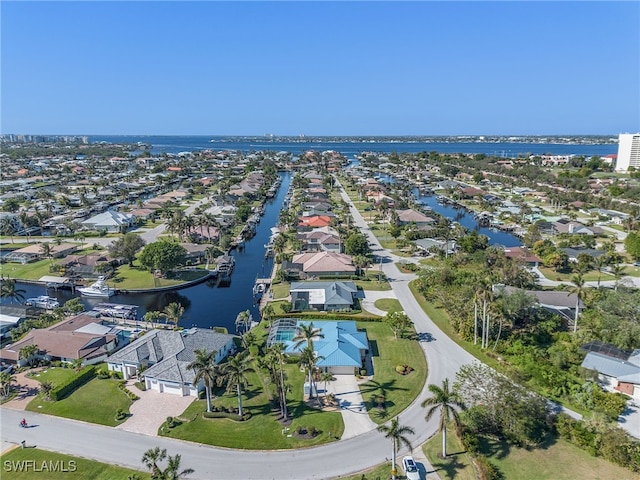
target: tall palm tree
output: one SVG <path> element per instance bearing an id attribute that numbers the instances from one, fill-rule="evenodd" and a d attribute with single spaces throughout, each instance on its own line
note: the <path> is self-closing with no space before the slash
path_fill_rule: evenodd
<path id="1" fill-rule="evenodd" d="M 179 321 L 184 313 L 185 309 L 181 304 L 176 302 L 173 302 L 167 305 L 163 311 L 163 313 L 170 322 L 174 324 L 174 328 L 177 329 Z"/>
<path id="2" fill-rule="evenodd" d="M 26 290 L 16 288 L 16 283 L 14 279 L 4 279 L 0 287 L 0 297 L 10 299 L 11 303 L 15 300 L 19 303 L 25 300 L 25 296 Z"/>
<path id="3" fill-rule="evenodd" d="M 617 291 L 621 279 L 624 275 L 624 266 L 623 266 L 619 264 L 614 264 L 611 268 L 611 272 L 615 279 L 614 287 L 614 291 L 618 292 Z"/>
<path id="4" fill-rule="evenodd" d="M 287 393 L 286 376 L 284 369 L 285 359 L 285 347 L 283 343 L 274 343 L 267 351 L 265 358 L 272 371 L 272 378 L 277 387 L 276 389 L 278 394 L 281 411 L 281 413 L 284 419 L 288 419 L 288 413 L 286 393 Z"/>
<path id="5" fill-rule="evenodd" d="M 50 243 L 46 242 L 40 245 L 40 253 L 45 257 L 50 259 L 51 261 L 52 253 L 52 249 Z"/>
<path id="6" fill-rule="evenodd" d="M 222 380 L 226 385 L 228 391 L 232 390 L 234 386 L 237 390 L 239 414 L 242 418 L 243 413 L 242 400 L 242 388 L 248 384 L 247 375 L 248 373 L 253 371 L 253 369 L 249 364 L 249 357 L 240 355 L 236 355 L 221 366 Z"/>
<path id="7" fill-rule="evenodd" d="M 400 425 L 399 422 L 398 417 L 393 418 L 389 424 L 384 424 L 377 427 L 378 431 L 385 434 L 385 438 L 390 438 L 392 442 L 392 467 L 391 471 L 393 480 L 395 480 L 397 472 L 396 465 L 397 452 L 402 445 L 404 445 L 411 450 L 412 447 L 407 435 L 412 435 L 416 433 L 411 427 Z"/>
<path id="8" fill-rule="evenodd" d="M 314 328 L 313 321 L 308 323 L 301 323 L 298 327 L 296 334 L 293 338 L 294 345 L 294 349 L 296 349 L 306 342 L 307 347 L 313 348 L 313 341 L 324 338 L 324 334 L 322 333 L 322 329 L 318 328 Z"/>
<path id="9" fill-rule="evenodd" d="M 598 272 L 597 287 L 600 288 L 601 277 L 602 271 L 603 269 L 606 264 L 606 257 L 603 255 L 599 255 L 599 256 L 595 258 L 594 266 Z"/>
<path id="10" fill-rule="evenodd" d="M 309 388 L 309 399 L 313 398 L 314 394 L 314 388 L 313 373 L 315 369 L 317 361 L 316 353 L 312 347 L 305 347 L 301 352 L 298 362 L 301 367 L 307 371 L 308 380 Z"/>
<path id="11" fill-rule="evenodd" d="M 579 313 L 580 309 L 580 302 L 584 296 L 585 292 L 585 282 L 583 277 L 581 273 L 572 277 L 571 281 L 573 285 L 570 290 L 570 294 L 572 293 L 576 295 L 576 302 L 574 320 L 574 333 L 577 332 L 578 320 Z"/>
<path id="12" fill-rule="evenodd" d="M 426 421 L 430 420 L 436 412 L 440 411 L 439 431 L 443 434 L 442 443 L 442 452 L 443 458 L 446 458 L 446 427 L 448 422 L 453 420 L 456 426 L 461 422 L 456 408 L 461 410 L 466 409 L 462 400 L 456 391 L 449 388 L 449 379 L 444 379 L 441 387 L 433 384 L 428 385 L 428 390 L 434 395 L 422 402 L 421 407 L 427 408 Z"/>
<path id="13" fill-rule="evenodd" d="M 217 352 L 214 350 L 208 352 L 203 348 L 194 351 L 196 359 L 187 365 L 187 369 L 195 371 L 194 384 L 203 381 L 205 388 L 207 404 L 207 412 L 211 412 L 212 407 L 211 402 L 211 392 L 219 373 L 217 365 L 215 363 L 215 356 Z"/>
<path id="14" fill-rule="evenodd" d="M 13 237 L 16 232 L 16 228 L 13 217 L 8 216 L 4 216 L 0 221 L 0 232 L 1 234 L 10 236 L 12 244 L 15 242 Z"/>

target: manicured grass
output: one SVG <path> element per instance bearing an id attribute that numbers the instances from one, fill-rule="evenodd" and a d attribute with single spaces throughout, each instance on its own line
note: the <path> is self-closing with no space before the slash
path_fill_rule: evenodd
<path id="1" fill-rule="evenodd" d="M 391 478 L 390 475 L 391 468 L 390 467 L 390 461 L 389 461 L 375 467 L 351 476 L 339 477 L 342 480 L 385 480 Z M 401 473 L 402 470 L 400 466 L 398 466 L 398 475 L 396 476 L 399 480 L 405 478 Z"/>
<path id="2" fill-rule="evenodd" d="M 639 475 L 600 458 L 592 457 L 586 452 L 562 439 L 553 440 L 539 448 L 528 450 L 510 446 L 492 439 L 480 438 L 481 453 L 492 455 L 489 460 L 499 468 L 505 479 L 534 480 L 571 480 L 575 479 L 588 480 L 612 479 L 625 480 L 639 479 Z"/>
<path id="3" fill-rule="evenodd" d="M 365 329 L 371 346 L 370 351 L 373 357 L 374 376 L 373 380 L 360 385 L 362 395 L 372 420 L 379 424 L 383 423 L 398 414 L 409 406 L 414 400 L 422 389 L 427 377 L 427 367 L 426 360 L 419 343 L 413 338 L 401 338 L 395 339 L 390 328 L 382 322 L 358 322 L 358 328 Z M 385 391 L 386 401 L 386 411 L 381 411 L 374 407 L 372 397 L 379 393 L 381 389 Z M 407 375 L 398 374 L 395 369 L 399 365 L 408 365 L 415 370 Z"/>
<path id="4" fill-rule="evenodd" d="M 281 299 L 285 298 L 289 296 L 290 283 L 283 282 L 278 284 L 272 284 L 270 289 L 273 293 L 273 299 Z"/>
<path id="5" fill-rule="evenodd" d="M 65 382 L 72 377 L 77 373 L 74 369 L 70 368 L 54 367 L 50 367 L 42 371 L 34 370 L 30 377 L 42 383 L 46 381 L 50 382 L 54 387 L 61 384 Z"/>
<path id="6" fill-rule="evenodd" d="M 101 379 L 95 378 L 80 387 L 67 397 L 58 401 L 47 401 L 41 393 L 27 405 L 27 410 L 109 426 L 115 426 L 123 422 L 114 420 L 118 408 L 127 413 L 132 402 L 123 391 L 118 389 L 118 381 L 111 379 Z"/>
<path id="7" fill-rule="evenodd" d="M 118 268 L 117 275 L 106 282 L 118 289 L 131 290 L 155 288 L 177 285 L 186 282 L 193 281 L 209 274 L 204 269 L 187 270 L 181 271 L 171 278 L 156 278 L 149 271 L 135 265 L 132 269 L 129 265 L 124 265 Z"/>
<path id="8" fill-rule="evenodd" d="M 367 280 L 356 280 L 354 281 L 357 287 L 359 287 L 366 291 L 368 290 L 373 291 L 388 291 L 392 289 L 388 281 L 384 280 L 379 281 L 376 279 L 369 279 Z"/>
<path id="9" fill-rule="evenodd" d="M 15 480 L 50 479 L 58 478 L 83 480 L 87 479 L 98 480 L 125 480 L 136 474 L 140 480 L 144 480 L 152 478 L 147 472 L 133 470 L 90 460 L 35 448 L 16 448 L 4 454 L 0 458 L 2 465 L 2 478 Z M 30 463 L 30 467 L 27 471 L 26 463 L 22 463 L 23 471 L 16 471 L 19 467 L 21 462 L 36 462 Z M 50 472 L 43 471 L 43 462 L 52 468 Z M 145 452 L 140 451 L 140 459 Z M 37 465 L 39 471 L 34 471 Z M 57 472 L 52 469 L 57 467 Z M 184 464 L 185 469 L 189 466 Z"/>
<path id="10" fill-rule="evenodd" d="M 379 299 L 374 302 L 375 306 L 380 309 L 389 312 L 395 312 L 404 311 L 400 303 L 397 299 L 388 299 Z"/>
<path id="11" fill-rule="evenodd" d="M 39 280 L 42 276 L 51 275 L 50 268 L 51 262 L 48 258 L 34 262 L 28 263 L 23 265 L 18 263 L 6 263 L 2 265 L 3 276 L 9 278 L 31 280 Z"/>
<path id="12" fill-rule="evenodd" d="M 567 273 L 557 272 L 551 268 L 543 267 L 539 267 L 539 269 L 544 276 L 548 279 L 556 281 L 571 281 L 576 274 L 577 273 Z M 602 282 L 615 279 L 612 275 L 605 272 L 599 274 L 596 270 L 592 270 L 582 275 L 585 281 L 597 281 L 599 276 Z"/>
<path id="13" fill-rule="evenodd" d="M 476 480 L 476 473 L 469 457 L 465 451 L 455 433 L 455 428 L 450 424 L 447 429 L 447 458 L 441 458 L 442 450 L 442 434 L 438 433 L 425 443 L 422 448 L 425 455 L 442 480 Z M 508 479 L 512 477 L 504 477 Z M 515 479 L 520 477 L 513 477 Z"/>
<path id="14" fill-rule="evenodd" d="M 169 430 L 165 428 L 160 434 L 185 440 L 224 447 L 251 450 L 261 449 L 266 450 L 302 448 L 330 442 L 341 436 L 344 430 L 341 412 L 325 412 L 308 406 L 302 401 L 305 376 L 296 365 L 287 365 L 288 382 L 292 387 L 288 397 L 288 405 L 293 419 L 289 432 L 283 431 L 283 426 L 276 418 L 268 398 L 263 388 L 263 384 L 257 373 L 252 373 L 248 376 L 250 384 L 243 392 L 243 408 L 251 412 L 253 416 L 248 420 L 241 422 L 223 418 L 211 419 L 202 417 L 202 413 L 206 411 L 206 400 L 200 400 L 192 403 L 179 418 L 184 419 L 184 423 Z M 235 391 L 231 393 L 217 392 L 220 396 L 214 399 L 214 406 L 237 408 L 237 396 Z M 290 436 L 297 426 L 309 427 L 313 426 L 322 432 L 313 439 L 299 439 L 294 435 Z"/>

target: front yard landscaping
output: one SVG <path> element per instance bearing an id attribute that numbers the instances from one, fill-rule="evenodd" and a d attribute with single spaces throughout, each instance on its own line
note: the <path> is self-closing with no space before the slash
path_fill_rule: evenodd
<path id="1" fill-rule="evenodd" d="M 256 372 L 248 375 L 250 384 L 243 392 L 243 409 L 251 413 L 251 418 L 244 421 L 237 421 L 226 418 L 204 418 L 203 414 L 206 410 L 206 400 L 194 401 L 178 419 L 178 425 L 170 429 L 165 423 L 158 434 L 190 441 L 231 448 L 252 450 L 257 449 L 271 450 L 276 449 L 290 449 L 307 447 L 335 441 L 335 436 L 339 438 L 344 430 L 344 426 L 340 412 L 329 412 L 310 407 L 303 400 L 303 384 L 306 378 L 297 365 L 291 364 L 287 366 L 288 383 L 292 384 L 288 398 L 288 407 L 293 421 L 286 427 L 276 419 L 277 409 L 272 411 L 272 406 L 264 391 L 262 382 Z M 218 391 L 219 396 L 213 399 L 213 405 L 218 408 L 237 408 L 237 396 L 235 392 L 229 393 Z M 293 433 L 298 426 L 307 428 L 315 427 L 319 433 L 315 438 L 299 438 Z"/>
<path id="2" fill-rule="evenodd" d="M 366 329 L 370 345 L 370 350 L 373 360 L 374 376 L 372 380 L 360 385 L 360 389 L 370 416 L 375 423 L 382 424 L 397 415 L 411 404 L 423 388 L 427 375 L 427 367 L 426 360 L 419 343 L 413 337 L 413 330 L 403 338 L 395 339 L 389 326 L 381 322 L 358 322 L 358 328 Z M 404 375 L 397 372 L 395 367 L 408 365 L 414 370 Z M 385 409 L 377 408 L 381 399 L 380 394 L 384 397 Z"/>
<path id="3" fill-rule="evenodd" d="M 116 413 L 120 408 L 125 414 L 129 414 L 129 407 L 132 402 L 124 392 L 118 388 L 119 381 L 111 378 L 102 379 L 96 377 L 78 388 L 65 398 L 57 401 L 47 400 L 42 392 L 27 405 L 26 410 L 110 426 L 116 426 L 126 419 L 126 417 L 116 421 Z M 34 375 L 33 378 L 41 382 L 47 381 L 52 383 L 54 387 L 68 380 L 77 373 L 73 369 L 57 368 L 53 367 Z"/>

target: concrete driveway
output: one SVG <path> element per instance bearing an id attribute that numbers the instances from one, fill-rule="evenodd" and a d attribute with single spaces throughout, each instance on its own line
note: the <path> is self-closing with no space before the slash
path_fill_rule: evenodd
<path id="1" fill-rule="evenodd" d="M 336 398 L 340 403 L 340 408 L 345 428 L 341 439 L 351 438 L 375 429 L 378 426 L 369 418 L 369 414 L 364 405 L 364 401 L 359 389 L 357 379 L 354 375 L 335 375 L 333 381 L 327 383 L 327 391 L 334 394 Z M 319 383 L 318 388 L 324 387 L 323 381 Z"/>
<path id="2" fill-rule="evenodd" d="M 27 405 L 39 392 L 40 384 L 37 380 L 27 377 L 26 374 L 34 370 L 29 370 L 14 375 L 15 377 L 18 390 L 17 396 L 2 405 L 5 407 L 24 411 Z"/>
<path id="3" fill-rule="evenodd" d="M 116 427 L 118 429 L 147 435 L 156 436 L 159 428 L 166 420 L 168 416 L 179 417 L 184 411 L 196 398 L 191 396 L 187 397 L 166 393 L 162 393 L 152 390 L 140 391 L 130 380 L 127 384 L 127 388 L 141 398 L 131 404 L 130 411 L 131 415 L 125 422 Z"/>
<path id="4" fill-rule="evenodd" d="M 375 302 L 380 299 L 390 298 L 393 299 L 397 299 L 396 294 L 391 290 L 386 291 L 382 291 L 364 290 L 364 298 L 360 299 L 360 303 L 363 309 L 373 314 L 381 316 L 385 316 L 387 312 L 380 309 L 375 306 Z"/>

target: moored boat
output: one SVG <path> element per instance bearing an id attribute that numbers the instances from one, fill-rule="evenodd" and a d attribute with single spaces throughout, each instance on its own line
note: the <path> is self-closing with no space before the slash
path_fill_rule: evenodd
<path id="1" fill-rule="evenodd" d="M 115 290 L 108 286 L 104 277 L 100 276 L 96 282 L 91 285 L 87 287 L 80 287 L 76 290 L 81 293 L 82 296 L 91 297 L 110 297 L 115 294 Z"/>
<path id="2" fill-rule="evenodd" d="M 43 309 L 50 310 L 54 309 L 59 307 L 60 305 L 57 299 L 53 297 L 51 297 L 44 295 L 46 296 L 41 296 L 25 299 L 25 305 L 32 306 Z"/>

